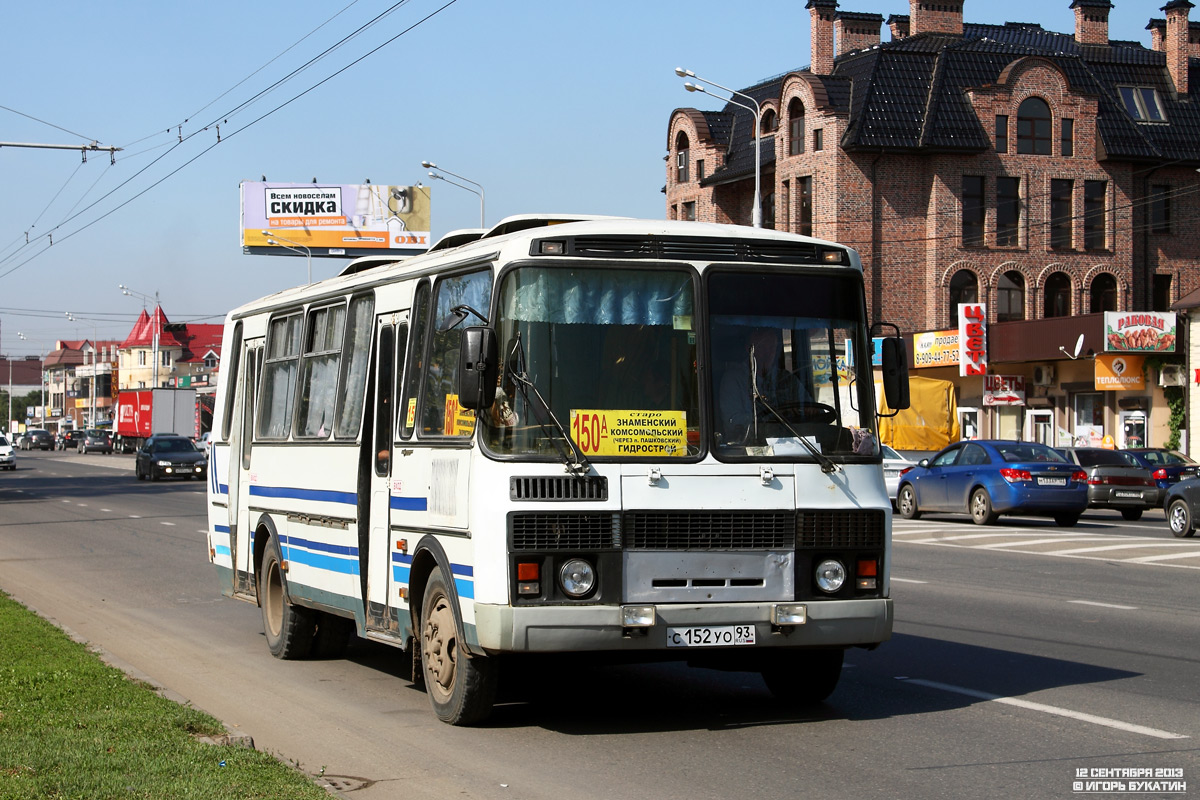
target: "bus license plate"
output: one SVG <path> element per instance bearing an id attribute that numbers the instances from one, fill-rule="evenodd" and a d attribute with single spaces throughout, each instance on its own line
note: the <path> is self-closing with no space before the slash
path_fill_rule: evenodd
<path id="1" fill-rule="evenodd" d="M 731 626 L 673 627 L 667 627 L 667 647 L 690 647 L 755 645 L 755 627 L 751 625 Z"/>
<path id="2" fill-rule="evenodd" d="M 1036 479 L 1039 486 L 1066 486 L 1068 480 L 1064 477 L 1044 477 Z"/>

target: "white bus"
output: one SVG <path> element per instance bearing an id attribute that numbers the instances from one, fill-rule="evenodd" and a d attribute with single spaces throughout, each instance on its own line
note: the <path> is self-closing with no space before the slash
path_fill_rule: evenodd
<path id="1" fill-rule="evenodd" d="M 335 277 L 238 307 L 227 317 L 210 459 L 209 546 L 225 594 L 260 605 L 270 651 L 281 659 L 337 655 L 354 635 L 400 647 L 442 721 L 466 725 L 486 718 L 495 697 L 498 662 L 507 654 L 596 653 L 759 672 L 776 696 L 799 703 L 820 702 L 836 687 L 845 647 L 873 648 L 891 636 L 893 615 L 889 589 L 891 511 L 878 446 L 872 339 L 858 254 L 835 243 L 747 227 L 612 218 L 514 217 L 487 231 L 448 237 L 426 254 L 401 261 L 360 258 Z M 907 368 L 898 337 L 877 339 L 890 409 L 907 406 Z"/>

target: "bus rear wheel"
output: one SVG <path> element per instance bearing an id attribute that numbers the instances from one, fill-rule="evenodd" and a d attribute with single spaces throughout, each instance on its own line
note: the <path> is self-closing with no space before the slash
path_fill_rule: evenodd
<path id="1" fill-rule="evenodd" d="M 278 658 L 289 660 L 302 659 L 310 654 L 316 629 L 316 620 L 312 610 L 291 604 L 288 599 L 279 548 L 274 536 L 268 541 L 258 583 L 258 592 L 267 642 L 270 652 Z"/>
<path id="2" fill-rule="evenodd" d="M 844 651 L 839 648 L 830 649 L 797 651 L 767 655 L 768 661 L 761 667 L 761 674 L 767 687 L 778 700 L 794 707 L 806 707 L 821 703 L 834 691 L 841 676 Z"/>
<path id="3" fill-rule="evenodd" d="M 462 628 L 454 600 L 442 571 L 438 569 L 431 574 L 424 593 L 421 609 L 421 674 L 434 711 L 439 719 L 452 725 L 470 725 L 484 720 L 490 713 L 495 699 L 497 683 L 497 665 L 493 659 L 468 655 L 458 636 Z"/>

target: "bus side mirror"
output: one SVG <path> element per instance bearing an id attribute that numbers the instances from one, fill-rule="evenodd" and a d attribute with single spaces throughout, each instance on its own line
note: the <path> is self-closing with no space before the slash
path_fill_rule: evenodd
<path id="1" fill-rule="evenodd" d="M 496 394 L 499 364 L 498 344 L 494 330 L 489 327 L 478 326 L 465 328 L 461 335 L 458 381 L 459 402 L 461 407 L 478 411 L 489 408 L 494 404 Z"/>
<path id="2" fill-rule="evenodd" d="M 887 406 L 894 410 L 908 409 L 910 405 L 907 356 L 903 339 L 896 337 L 888 337 L 881 340 L 882 352 L 882 380 Z"/>

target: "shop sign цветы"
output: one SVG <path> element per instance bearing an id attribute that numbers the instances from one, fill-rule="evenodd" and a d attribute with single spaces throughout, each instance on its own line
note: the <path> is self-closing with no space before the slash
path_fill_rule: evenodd
<path id="1" fill-rule="evenodd" d="M 1104 312 L 1105 336 L 1104 352 L 1174 352 L 1176 340 L 1176 314 L 1172 312 Z"/>
<path id="2" fill-rule="evenodd" d="M 1095 362 L 1095 389 L 1103 391 L 1144 391 L 1146 387 L 1143 368 L 1145 357 L 1130 355 L 1097 355 Z"/>
<path id="3" fill-rule="evenodd" d="M 986 303 L 965 303 L 958 305 L 959 323 L 959 356 L 960 376 L 985 375 L 987 370 Z"/>
<path id="4" fill-rule="evenodd" d="M 1025 406 L 1025 377 L 1020 375 L 984 375 L 983 406 L 999 406 L 1003 405 L 1016 406 Z"/>

